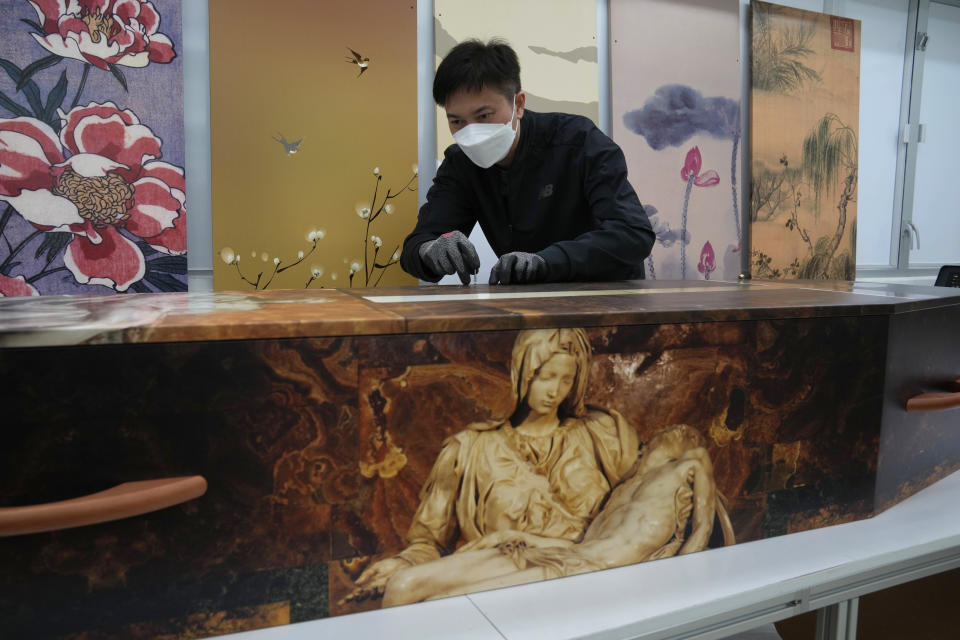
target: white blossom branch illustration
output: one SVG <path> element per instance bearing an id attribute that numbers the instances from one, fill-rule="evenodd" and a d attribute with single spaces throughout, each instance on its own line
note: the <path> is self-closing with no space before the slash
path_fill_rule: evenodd
<path id="1" fill-rule="evenodd" d="M 306 238 L 312 243 L 308 251 L 298 251 L 296 260 L 286 263 L 278 257 L 273 257 L 273 269 L 267 280 L 263 282 L 264 271 L 260 271 L 254 279 L 247 277 L 243 272 L 240 266 L 240 255 L 229 247 L 223 247 L 220 252 L 221 259 L 228 265 L 233 265 L 240 279 L 255 290 L 266 290 L 277 275 L 302 263 L 317 250 L 319 241 L 325 237 L 326 231 L 322 230 L 311 230 Z M 310 279 L 305 286 L 309 286 L 315 278 L 319 278 L 322 273 L 322 267 L 313 267 L 312 274 L 319 270 L 318 274 Z M 263 254 L 266 260 L 267 254 Z"/>
<path id="2" fill-rule="evenodd" d="M 371 225 L 382 214 L 391 215 L 395 209 L 392 200 L 407 192 L 416 191 L 414 184 L 418 177 L 418 168 L 414 164 L 412 176 L 402 188 L 395 192 L 389 188 L 378 205 L 380 183 L 383 177 L 378 166 L 374 168 L 373 173 L 376 179 L 374 191 L 369 206 L 362 206 L 357 209 L 357 215 L 365 221 L 363 241 L 363 254 L 362 263 L 355 263 L 351 265 L 350 274 L 350 287 L 356 273 L 363 270 L 364 286 L 370 286 L 371 280 L 376 276 L 372 286 L 377 286 L 382 278 L 387 268 L 399 262 L 399 244 L 386 262 L 378 262 L 378 258 L 382 244 L 382 238 L 371 233 Z M 373 244 L 372 259 L 370 248 Z"/>

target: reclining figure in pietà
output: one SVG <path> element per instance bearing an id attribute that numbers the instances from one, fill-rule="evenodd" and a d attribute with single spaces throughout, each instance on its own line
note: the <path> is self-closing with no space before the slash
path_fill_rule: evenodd
<path id="1" fill-rule="evenodd" d="M 545 537 L 523 531 L 507 530 L 494 532 L 461 547 L 453 554 L 429 563 L 400 570 L 387 583 L 383 606 L 409 603 L 434 598 L 514 585 L 613 567 L 702 550 L 710 539 L 715 517 L 719 519 L 726 545 L 734 543 L 734 534 L 721 497 L 715 487 L 710 460 L 699 432 L 685 425 L 675 425 L 661 431 L 645 446 L 635 467 L 625 480 L 613 490 L 608 500 L 579 541 Z"/>
<path id="2" fill-rule="evenodd" d="M 614 529 L 634 523 L 624 511 L 628 480 L 638 480 L 637 469 L 652 466 L 642 460 L 655 457 L 649 444 L 639 462 L 636 432 L 618 412 L 589 406 L 584 403 L 591 348 L 582 328 L 520 331 L 513 349 L 511 375 L 514 410 L 508 419 L 473 424 L 446 440 L 419 497 L 421 501 L 408 532 L 408 546 L 398 555 L 375 562 L 362 573 L 347 600 L 361 600 L 386 594 L 385 606 L 496 586 L 523 582 L 704 549 L 718 514 L 728 543 L 733 539 L 725 509 L 717 497 L 710 462 L 701 436 L 687 426 L 672 447 L 674 473 L 662 470 L 662 478 L 650 476 L 630 493 L 637 505 L 630 513 L 645 517 L 629 545 L 635 552 L 626 556 L 612 548 L 620 543 L 600 544 L 603 538 L 618 534 Z M 578 548 L 591 540 L 590 553 L 575 558 L 576 551 L 553 551 L 550 561 L 539 549 Z M 669 510 L 660 494 L 672 480 L 674 487 Z M 683 527 L 692 514 L 694 529 L 685 543 Z M 474 574 L 466 570 L 473 561 L 479 564 Z M 660 542 L 665 527 L 671 534 Z"/>

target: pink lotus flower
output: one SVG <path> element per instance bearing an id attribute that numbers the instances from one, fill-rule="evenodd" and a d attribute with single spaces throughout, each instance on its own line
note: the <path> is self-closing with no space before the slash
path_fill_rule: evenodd
<path id="1" fill-rule="evenodd" d="M 44 35 L 32 34 L 38 43 L 52 54 L 85 62 L 106 70 L 109 64 L 131 67 L 146 67 L 150 62 L 169 63 L 176 56 L 170 38 L 158 31 L 160 16 L 150 2 L 145 0 L 31 0 L 30 3 L 36 10 Z"/>
<path id="2" fill-rule="evenodd" d="M 701 174 L 702 159 L 699 148 L 695 145 L 687 153 L 684 164 L 681 170 L 681 178 L 686 184 L 681 214 L 681 237 L 685 237 L 687 233 L 687 215 L 690 196 L 693 186 L 704 187 L 714 186 L 721 181 L 716 171 L 709 170 Z M 680 245 L 681 261 L 681 279 L 685 279 L 686 269 L 686 243 L 682 241 Z"/>
<path id="3" fill-rule="evenodd" d="M 171 256 L 186 253 L 185 177 L 182 168 L 161 161 L 161 141 L 128 110 L 119 110 L 113 103 L 91 104 L 60 114 L 63 125 L 59 137 L 47 124 L 30 117 L 0 120 L 0 200 L 10 203 L 25 219 L 43 231 L 66 231 L 75 235 L 65 249 L 64 262 L 79 283 L 107 285 L 121 292 L 144 277 L 145 257 L 134 240 L 142 239 L 154 249 Z"/>
<path id="4" fill-rule="evenodd" d="M 702 187 L 714 186 L 719 183 L 720 179 L 718 173 L 712 169 L 700 174 L 702 162 L 701 154 L 698 147 L 694 146 L 687 153 L 684 165 L 681 171 L 681 178 L 686 183 L 692 175 L 695 186 Z"/>
<path id="5" fill-rule="evenodd" d="M 0 274 L 0 297 L 37 296 L 39 295 L 38 291 L 31 285 L 25 281 L 23 276 L 10 277 Z"/>
<path id="6" fill-rule="evenodd" d="M 698 265 L 698 271 L 703 275 L 706 280 L 709 280 L 710 275 L 715 269 L 715 254 L 710 242 L 709 241 L 704 244 Z"/>

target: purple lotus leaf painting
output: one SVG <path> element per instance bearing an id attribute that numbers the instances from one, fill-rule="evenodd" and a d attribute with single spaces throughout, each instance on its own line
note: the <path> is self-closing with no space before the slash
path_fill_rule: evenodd
<path id="1" fill-rule="evenodd" d="M 0 0 L 0 296 L 186 291 L 187 264 L 182 75 L 179 47 L 181 27 L 180 2 L 173 0 Z"/>
<path id="2" fill-rule="evenodd" d="M 611 0 L 613 138 L 623 147 L 631 182 L 637 191 L 656 233 L 656 241 L 645 268 L 649 279 L 710 279 L 735 280 L 740 272 L 742 233 L 738 190 L 741 130 L 739 51 L 739 4 L 732 0 L 708 3 L 683 0 Z M 702 247 L 699 259 L 687 246 Z M 668 30 L 661 27 L 666 24 L 683 26 Z"/>

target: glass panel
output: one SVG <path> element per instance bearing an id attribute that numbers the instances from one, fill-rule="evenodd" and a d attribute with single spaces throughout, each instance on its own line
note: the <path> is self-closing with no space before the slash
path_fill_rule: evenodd
<path id="1" fill-rule="evenodd" d="M 913 221 L 919 231 L 920 250 L 913 249 L 910 254 L 910 266 L 925 264 L 960 264 L 960 180 L 957 176 L 957 147 L 960 142 L 960 123 L 956 116 L 956 105 L 960 95 L 960 37 L 960 7 L 931 2 L 927 32 L 929 36 L 924 62 L 919 123 L 925 125 L 926 139 L 918 147 L 915 183 Z"/>
<path id="2" fill-rule="evenodd" d="M 909 4 L 909 0 L 848 0 L 841 4 L 844 16 L 862 21 L 859 148 L 859 180 L 857 198 L 857 265 L 889 265 L 891 236 L 894 216 L 894 207 L 903 68 Z"/>

